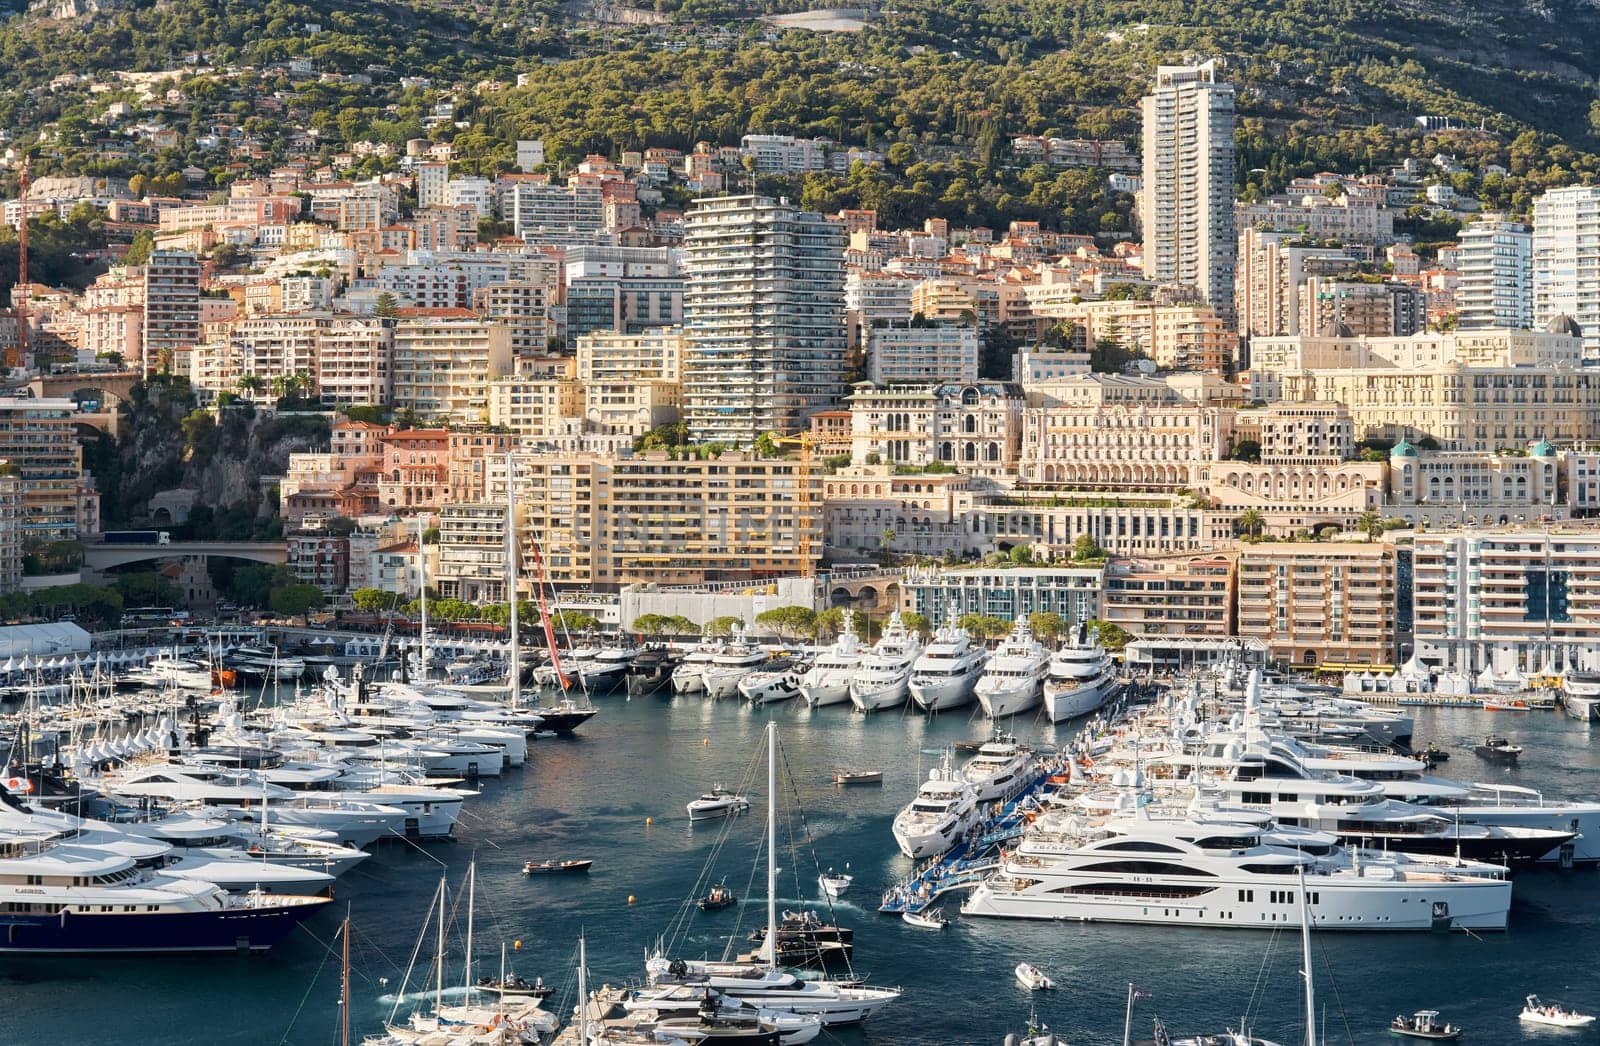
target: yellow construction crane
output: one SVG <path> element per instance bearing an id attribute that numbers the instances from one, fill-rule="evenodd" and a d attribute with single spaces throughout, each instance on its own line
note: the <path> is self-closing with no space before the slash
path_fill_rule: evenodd
<path id="1" fill-rule="evenodd" d="M 796 502 L 796 514 L 797 526 L 796 549 L 807 577 L 813 573 L 811 530 L 813 505 L 811 482 L 812 453 L 815 440 L 809 431 L 803 431 L 794 435 L 780 436 L 775 433 L 769 434 L 773 443 L 780 445 L 795 445 L 799 446 L 798 491 Z"/>

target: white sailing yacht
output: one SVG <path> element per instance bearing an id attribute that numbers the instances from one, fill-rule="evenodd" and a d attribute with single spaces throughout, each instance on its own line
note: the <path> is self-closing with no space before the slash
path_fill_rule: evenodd
<path id="1" fill-rule="evenodd" d="M 863 658 L 849 685 L 850 700 L 858 711 L 867 712 L 902 706 L 905 702 L 912 667 L 921 651 L 921 642 L 906 629 L 897 610 L 889 618 L 878 641 Z"/>

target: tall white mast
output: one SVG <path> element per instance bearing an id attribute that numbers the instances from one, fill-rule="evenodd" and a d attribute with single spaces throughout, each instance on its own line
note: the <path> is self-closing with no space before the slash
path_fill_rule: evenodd
<path id="1" fill-rule="evenodd" d="M 1305 888 L 1304 870 L 1302 866 L 1299 877 L 1302 927 L 1302 957 L 1305 988 L 1306 1046 L 1317 1046 L 1314 988 L 1310 944 L 1310 932 L 1311 910 Z"/>
<path id="2" fill-rule="evenodd" d="M 514 474 L 514 454 L 508 450 L 506 461 L 506 578 L 509 614 L 509 684 L 510 706 L 514 710 L 520 707 L 520 664 L 518 606 L 517 591 L 519 572 L 515 518 Z"/>
<path id="3" fill-rule="evenodd" d="M 770 721 L 769 727 L 768 821 L 767 904 L 767 965 L 769 970 L 775 970 L 777 965 L 776 884 L 776 857 L 775 853 L 776 833 L 776 773 L 776 721 Z"/>
<path id="4" fill-rule="evenodd" d="M 587 997 L 586 972 L 586 946 L 585 937 L 580 935 L 579 942 L 578 987 L 579 1046 L 588 1046 Z"/>
<path id="5" fill-rule="evenodd" d="M 436 963 L 436 1015 L 442 1008 L 444 985 L 446 879 L 442 875 L 439 892 L 438 933 Z"/>
<path id="6" fill-rule="evenodd" d="M 473 984 L 472 975 L 474 914 L 475 898 L 476 865 L 475 860 L 469 866 L 468 888 L 469 901 L 466 939 L 464 969 L 464 986 L 468 993 L 467 997 L 470 1003 L 470 995 Z"/>

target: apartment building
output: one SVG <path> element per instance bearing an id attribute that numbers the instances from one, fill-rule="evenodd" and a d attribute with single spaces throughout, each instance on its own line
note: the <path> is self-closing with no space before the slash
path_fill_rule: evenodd
<path id="1" fill-rule="evenodd" d="M 1408 283 L 1385 281 L 1364 281 L 1314 276 L 1306 280 L 1299 303 L 1300 313 L 1299 331 L 1313 334 L 1342 327 L 1349 336 L 1387 337 L 1413 335 L 1426 329 L 1426 303 L 1422 290 Z"/>
<path id="2" fill-rule="evenodd" d="M 1459 328 L 1470 330 L 1490 328 L 1528 329 L 1534 326 L 1533 270 L 1533 239 L 1531 227 L 1498 214 L 1485 214 L 1460 229 L 1457 266 L 1458 278 L 1455 297 Z"/>
<path id="3" fill-rule="evenodd" d="M 1083 490 L 1173 491 L 1194 486 L 1197 469 L 1224 456 L 1230 441 L 1232 410 L 1190 403 L 1132 404 L 1030 407 L 1024 411 L 1018 472 L 1021 479 L 1029 483 Z"/>
<path id="4" fill-rule="evenodd" d="M 1437 670 L 1457 672 L 1488 684 L 1539 673 L 1592 672 L 1600 670 L 1600 527 L 1568 523 L 1551 526 L 1428 532 L 1417 534 L 1414 550 L 1414 630 L 1417 658 Z"/>
<path id="5" fill-rule="evenodd" d="M 1190 285 L 1227 321 L 1232 315 L 1236 250 L 1234 199 L 1234 87 L 1219 80 L 1215 62 L 1195 66 L 1158 66 L 1153 92 L 1141 99 L 1143 178 L 1139 214 L 1143 233 L 1145 274 L 1160 283 Z"/>
<path id="6" fill-rule="evenodd" d="M 21 507 L 20 537 L 24 543 L 75 540 L 79 534 L 79 494 L 83 486 L 82 453 L 73 418 L 77 406 L 71 400 L 51 398 L 0 398 L 0 460 L 7 461 L 20 483 Z"/>
<path id="7" fill-rule="evenodd" d="M 1234 635 L 1235 556 L 1223 553 L 1191 554 L 1113 560 L 1107 565 L 1101 618 L 1117 625 L 1136 637 L 1220 638 Z"/>
<path id="8" fill-rule="evenodd" d="M 152 252 L 144 268 L 144 280 L 142 330 L 143 348 L 140 358 L 142 367 L 147 373 L 164 367 L 187 370 L 187 353 L 200 341 L 200 264 L 193 252 L 159 249 Z"/>
<path id="9" fill-rule="evenodd" d="M 879 385 L 977 382 L 978 378 L 980 348 L 977 328 L 971 324 L 919 323 L 918 324 L 877 325 L 866 332 L 868 379 Z"/>
<path id="10" fill-rule="evenodd" d="M 697 199 L 686 214 L 684 327 L 690 343 L 684 370 L 685 415 L 693 439 L 745 446 L 767 431 L 794 432 L 803 428 L 806 415 L 829 406 L 844 392 L 846 340 L 843 304 L 843 226 L 814 213 L 801 211 L 786 202 L 754 195 Z"/>
<path id="11" fill-rule="evenodd" d="M 844 559 L 886 551 L 931 556 L 968 551 L 968 529 L 973 502 L 970 477 L 956 472 L 905 474 L 888 465 L 855 465 L 825 475 L 822 480 L 824 539 L 827 548 Z"/>
<path id="12" fill-rule="evenodd" d="M 856 384 L 846 402 L 852 416 L 852 459 L 857 464 L 869 464 L 874 455 L 886 464 L 924 466 L 937 462 L 972 475 L 999 478 L 1015 473 L 1024 401 L 1020 388 L 1009 383 L 985 382 L 962 384 L 878 386 L 866 382 Z"/>
<path id="13" fill-rule="evenodd" d="M 920 613 L 935 621 L 971 613 L 1016 620 L 1034 613 L 1055 613 L 1070 625 L 1101 617 L 1101 600 L 1106 571 L 1103 566 L 1086 567 L 964 568 L 913 567 L 906 570 L 901 580 L 902 608 Z"/>
<path id="14" fill-rule="evenodd" d="M 22 584 L 23 529 L 24 509 L 23 481 L 19 471 L 7 461 L 0 460 L 0 595 L 17 590 Z"/>
<path id="15" fill-rule="evenodd" d="M 441 507 L 438 517 L 439 534 L 437 567 L 431 580 L 441 598 L 453 598 L 481 605 L 506 601 L 507 552 L 505 542 L 506 508 L 504 504 L 489 504 L 480 502 L 451 503 Z"/>
<path id="16" fill-rule="evenodd" d="M 1341 671 L 1359 666 L 1381 669 L 1397 664 L 1397 568 L 1395 547 L 1387 543 L 1284 542 L 1255 544 L 1240 553 L 1237 564 L 1237 635 L 1261 639 L 1273 660 L 1298 667 Z"/>
<path id="17" fill-rule="evenodd" d="M 1532 245 L 1533 326 L 1546 327 L 1564 315 L 1576 322 L 1583 339 L 1586 358 L 1600 357 L 1600 271 L 1594 264 L 1596 244 L 1600 239 L 1600 186 L 1572 186 L 1548 191 L 1534 201 Z"/>
<path id="18" fill-rule="evenodd" d="M 394 345 L 391 362 L 392 404 L 398 410 L 411 410 L 423 417 L 476 425 L 488 419 L 490 387 L 495 380 L 511 375 L 513 367 L 510 330 L 502 324 L 486 321 L 465 310 L 406 310 L 401 310 L 394 329 Z"/>
<path id="19" fill-rule="evenodd" d="M 315 387 L 323 402 L 341 406 L 382 405 L 390 402 L 392 395 L 391 355 L 393 350 L 394 320 L 387 317 L 340 315 L 330 315 L 318 329 L 314 375 Z"/>
<path id="20" fill-rule="evenodd" d="M 451 429 L 449 436 L 448 475 L 446 501 L 450 503 L 475 503 L 488 501 L 490 462 L 503 459 L 515 446 L 514 435 L 506 432 L 474 427 L 463 429 Z"/>
<path id="21" fill-rule="evenodd" d="M 450 431 L 442 429 L 412 429 L 388 433 L 382 439 L 383 454 L 382 469 L 378 482 L 378 495 L 381 506 L 389 511 L 406 514 L 424 509 L 434 509 L 445 502 L 448 489 L 449 471 Z"/>

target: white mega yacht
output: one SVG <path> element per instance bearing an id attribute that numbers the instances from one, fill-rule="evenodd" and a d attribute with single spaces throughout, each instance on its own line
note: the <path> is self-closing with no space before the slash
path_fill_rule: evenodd
<path id="1" fill-rule="evenodd" d="M 977 791 L 965 778 L 951 769 L 947 758 L 944 766 L 932 769 L 913 800 L 897 814 L 893 822 L 893 834 L 902 852 L 914 860 L 941 855 L 956 845 L 981 818 Z"/>
<path id="2" fill-rule="evenodd" d="M 711 663 L 703 669 L 704 688 L 707 696 L 716 699 L 730 698 L 737 694 L 740 681 L 753 672 L 757 671 L 768 659 L 768 651 L 748 641 L 741 632 L 736 631 L 732 641 L 722 650 L 713 656 Z"/>
<path id="3" fill-rule="evenodd" d="M 960 707 L 972 701 L 976 684 L 988 657 L 987 653 L 980 645 L 974 644 L 967 631 L 952 623 L 948 623 L 937 631 L 914 664 L 909 683 L 910 696 L 924 711 L 935 712 Z"/>
<path id="4" fill-rule="evenodd" d="M 1260 825 L 1196 816 L 1153 816 L 1135 799 L 1137 783 L 1122 793 L 1116 814 L 1103 819 L 1083 818 L 1074 813 L 1055 812 L 1039 817 L 995 873 L 979 885 L 962 907 L 963 914 L 1001 917 L 1264 929 L 1301 925 L 1304 909 L 1320 930 L 1504 930 L 1511 897 L 1511 882 L 1476 868 L 1460 876 L 1438 863 L 1418 863 L 1405 855 L 1347 855 L 1341 850 L 1322 857 L 1265 842 Z M 1132 776 L 1123 771 L 1119 785 L 1127 786 Z"/>
<path id="5" fill-rule="evenodd" d="M 1010 801 L 1028 782 L 1028 769 L 1032 754 L 1031 750 L 1019 744 L 1013 736 L 997 734 L 981 746 L 976 754 L 964 764 L 961 770 L 961 777 L 974 788 L 980 803 L 1001 802 Z"/>
<path id="6" fill-rule="evenodd" d="M 1115 691 L 1118 677 L 1115 664 L 1106 650 L 1098 643 L 1097 634 L 1081 623 L 1071 640 L 1054 654 L 1050 661 L 1043 691 L 1046 714 L 1051 722 L 1059 722 L 1091 714 L 1103 706 Z"/>
<path id="7" fill-rule="evenodd" d="M 800 694 L 809 706 L 816 707 L 848 702 L 850 698 L 850 684 L 867 652 L 855 627 L 853 612 L 847 616 L 846 626 L 831 645 L 818 655 L 811 668 L 800 679 Z"/>
<path id="8" fill-rule="evenodd" d="M 719 641 L 707 639 L 703 641 L 690 650 L 674 668 L 671 677 L 673 691 L 677 694 L 702 693 L 705 689 L 704 672 L 711 664 L 714 657 L 723 647 Z"/>
<path id="9" fill-rule="evenodd" d="M 1051 657 L 1049 650 L 1035 638 L 1025 617 L 1018 617 L 1011 633 L 990 658 L 981 678 L 976 685 L 976 696 L 986 715 L 995 719 L 1007 717 L 1031 710 L 1039 705 L 1044 680 L 1049 668 Z"/>
<path id="10" fill-rule="evenodd" d="M 1561 702 L 1565 714 L 1572 718 L 1587 721 L 1595 719 L 1600 711 L 1600 674 L 1584 673 L 1569 673 L 1562 677 Z"/>
<path id="11" fill-rule="evenodd" d="M 867 712 L 902 706 L 905 702 L 912 668 L 922 649 L 920 641 L 906 629 L 897 610 L 889 618 L 877 643 L 863 656 L 860 666 L 849 684 L 850 700 L 858 711 Z"/>

